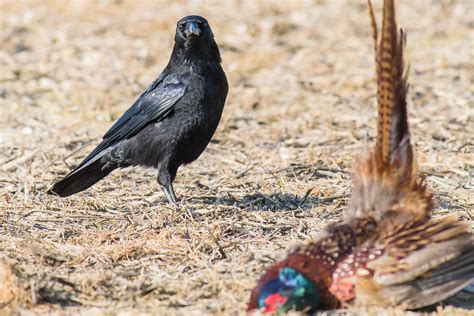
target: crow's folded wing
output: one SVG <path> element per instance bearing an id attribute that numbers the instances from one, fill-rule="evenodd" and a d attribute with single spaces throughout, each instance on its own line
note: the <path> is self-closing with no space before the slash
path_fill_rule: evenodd
<path id="1" fill-rule="evenodd" d="M 170 112 L 172 108 L 185 93 L 186 87 L 175 78 L 161 76 L 151 84 L 132 106 L 123 114 L 107 132 L 104 136 L 102 141 L 70 174 L 74 173 L 101 158 L 105 153 L 107 149 L 123 140 L 127 139 L 135 135 L 147 125 L 153 122 L 156 122 L 162 119 Z"/>

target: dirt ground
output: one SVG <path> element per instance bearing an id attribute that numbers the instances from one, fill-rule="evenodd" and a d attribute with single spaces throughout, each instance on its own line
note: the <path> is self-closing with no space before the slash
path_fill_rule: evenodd
<path id="1" fill-rule="evenodd" d="M 350 192 L 350 173 L 354 155 L 365 152 L 374 141 L 375 112 L 374 101 L 375 89 L 372 45 L 366 1 L 278 1 L 232 0 L 210 1 L 151 1 L 113 0 L 30 1 L 0 0 L 0 296 L 0 314 L 134 315 L 139 314 L 180 315 L 243 315 L 251 289 L 266 266 L 283 256 L 288 248 L 310 238 L 328 222 L 338 221 L 346 206 Z M 170 55 L 176 20 L 194 12 L 208 18 L 220 48 L 231 88 L 223 118 L 213 141 L 197 161 L 179 170 L 175 188 L 182 202 L 178 208 L 168 206 L 157 187 L 155 171 L 133 168 L 118 171 L 85 192 L 66 199 L 45 195 L 46 190 L 89 152 L 108 128 L 162 70 Z M 398 3 L 398 23 L 408 30 L 408 54 L 411 65 L 409 111 L 411 129 L 421 169 L 436 197 L 435 215 L 454 213 L 473 223 L 474 194 L 473 165 L 474 160 L 473 11 L 472 1 L 404 1 Z M 469 314 L 468 310 L 438 307 L 438 314 Z M 400 315 L 401 311 L 372 310 L 372 314 Z M 381 1 L 374 1 L 380 19 Z"/>

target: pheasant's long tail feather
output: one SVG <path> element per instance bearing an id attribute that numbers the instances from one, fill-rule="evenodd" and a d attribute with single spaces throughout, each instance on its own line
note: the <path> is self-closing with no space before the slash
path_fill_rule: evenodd
<path id="1" fill-rule="evenodd" d="M 411 164 L 412 158 L 412 151 L 409 142 L 409 134 L 407 118 L 407 108 L 406 97 L 408 88 L 407 79 L 407 68 L 405 68 L 403 52 L 404 46 L 406 42 L 406 35 L 402 30 L 398 31 L 395 17 L 394 0 L 384 0 L 382 29 L 380 43 L 376 47 L 377 91 L 378 122 L 377 135 L 377 145 L 376 149 L 381 158 L 384 163 L 392 162 L 397 159 L 403 159 L 404 163 Z M 372 10 L 371 9 L 372 28 L 376 30 L 376 25 Z M 375 30 L 374 36 L 378 36 Z"/>
<path id="2" fill-rule="evenodd" d="M 374 48 L 375 54 L 377 53 L 377 49 L 378 33 L 378 29 L 376 21 L 375 16 L 371 2 L 368 0 L 368 4 L 369 14 L 371 21 L 371 27 L 372 31 Z"/>
<path id="3" fill-rule="evenodd" d="M 377 86 L 377 107 L 378 111 L 377 132 L 377 138 L 375 148 L 368 157 L 357 162 L 353 178 L 354 190 L 352 201 L 353 217 L 371 216 L 377 219 L 386 218 L 389 212 L 393 215 L 402 215 L 408 220 L 416 220 L 426 218 L 431 204 L 431 196 L 427 193 L 424 185 L 418 178 L 416 164 L 410 138 L 407 116 L 407 98 L 408 84 L 407 79 L 408 69 L 405 65 L 404 56 L 404 48 L 406 41 L 406 32 L 397 29 L 394 0 L 384 0 L 382 28 L 379 35 L 372 6 L 369 0 L 369 13 L 374 42 Z"/>

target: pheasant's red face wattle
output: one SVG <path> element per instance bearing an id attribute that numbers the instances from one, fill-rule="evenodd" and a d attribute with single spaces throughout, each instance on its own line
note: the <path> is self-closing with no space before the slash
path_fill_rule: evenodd
<path id="1" fill-rule="evenodd" d="M 270 295 L 265 299 L 265 307 L 263 311 L 265 313 L 272 313 L 276 312 L 280 308 L 287 302 L 288 298 L 287 298 L 283 296 L 279 293 L 275 293 Z"/>

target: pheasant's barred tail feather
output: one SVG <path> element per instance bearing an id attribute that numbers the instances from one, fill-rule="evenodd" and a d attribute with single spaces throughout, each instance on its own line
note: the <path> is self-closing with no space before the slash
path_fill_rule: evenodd
<path id="1" fill-rule="evenodd" d="M 371 26 L 373 38 L 374 49 L 375 53 L 377 53 L 377 49 L 378 33 L 378 29 L 374 13 L 372 5 L 370 0 L 368 0 L 368 4 L 369 14 L 371 21 Z"/>
<path id="2" fill-rule="evenodd" d="M 431 204 L 431 195 L 427 193 L 423 182 L 418 179 L 416 164 L 410 138 L 407 116 L 407 104 L 406 99 L 408 88 L 407 76 L 409 67 L 405 67 L 403 50 L 406 42 L 406 33 L 397 28 L 394 4 L 394 0 L 384 0 L 382 27 L 380 37 L 373 9 L 369 0 L 369 13 L 374 42 L 377 85 L 377 106 L 378 110 L 377 137 L 375 148 L 367 158 L 357 162 L 353 179 L 354 185 L 354 192 L 352 200 L 353 215 L 357 217 L 370 216 L 376 218 L 385 218 L 389 215 L 402 216 L 409 220 L 416 220 L 426 218 Z"/>
<path id="3" fill-rule="evenodd" d="M 378 129 L 377 144 L 377 150 L 383 162 L 387 163 L 401 157 L 396 157 L 400 154 L 410 157 L 402 157 L 408 159 L 407 163 L 411 162 L 411 146 L 408 144 L 407 148 L 402 152 L 398 152 L 398 149 L 404 139 L 409 137 L 407 117 L 407 111 L 406 96 L 408 88 L 407 81 L 407 72 L 405 68 L 404 61 L 403 51 L 406 40 L 406 34 L 401 30 L 398 34 L 393 0 L 384 0 L 383 18 L 380 44 L 375 43 L 376 56 L 377 82 Z M 373 10 L 370 10 L 374 37 L 377 36 L 376 25 Z"/>

